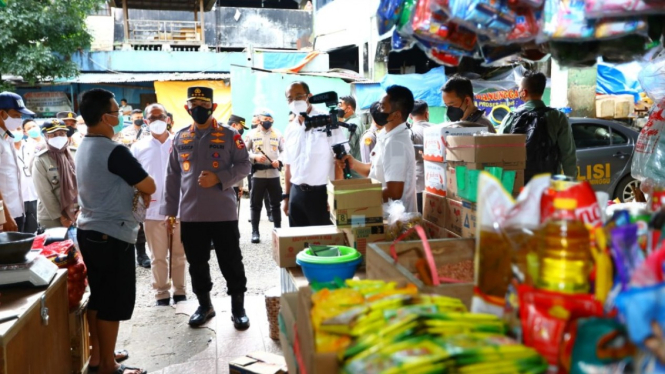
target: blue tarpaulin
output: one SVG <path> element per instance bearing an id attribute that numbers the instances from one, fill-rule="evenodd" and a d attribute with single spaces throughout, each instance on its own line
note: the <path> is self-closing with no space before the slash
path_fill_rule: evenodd
<path id="1" fill-rule="evenodd" d="M 640 63 L 634 62 L 617 65 L 599 62 L 597 66 L 597 93 L 602 94 L 612 95 L 629 94 L 634 96 L 636 102 L 640 100 L 639 94 L 643 91 L 636 76 L 641 69 Z"/>
<path id="2" fill-rule="evenodd" d="M 366 109 L 374 102 L 380 100 L 385 93 L 385 89 L 392 85 L 400 85 L 408 88 L 413 92 L 415 100 L 423 100 L 427 102 L 430 107 L 441 107 L 443 104 L 440 91 L 446 80 L 444 69 L 443 67 L 437 67 L 424 74 L 411 74 L 397 75 L 391 74 L 384 76 L 380 83 L 366 84 L 357 84 L 355 88 L 356 98 L 359 108 Z"/>

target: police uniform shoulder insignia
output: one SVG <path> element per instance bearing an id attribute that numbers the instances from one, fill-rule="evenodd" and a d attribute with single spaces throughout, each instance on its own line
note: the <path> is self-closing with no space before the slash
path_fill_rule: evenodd
<path id="1" fill-rule="evenodd" d="M 367 136 L 364 139 L 365 146 L 366 145 L 368 146 L 371 145 L 372 141 L 371 137 Z"/>
<path id="2" fill-rule="evenodd" d="M 238 149 L 244 149 L 245 147 L 245 145 L 243 141 L 241 136 L 238 134 L 234 136 L 234 140 L 235 144 Z"/>

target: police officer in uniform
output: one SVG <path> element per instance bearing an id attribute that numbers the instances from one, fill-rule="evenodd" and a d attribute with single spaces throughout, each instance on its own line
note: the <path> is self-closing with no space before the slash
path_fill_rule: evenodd
<path id="1" fill-rule="evenodd" d="M 76 113 L 69 111 L 65 111 L 57 113 L 56 118 L 60 120 L 64 123 L 68 130 L 67 135 L 68 140 L 70 146 L 78 147 L 82 139 L 82 135 L 78 132 L 77 128 L 77 124 Z"/>
<path id="2" fill-rule="evenodd" d="M 373 122 L 371 127 L 363 133 L 360 143 L 360 147 L 361 159 L 363 163 L 370 163 L 370 159 L 371 153 L 377 141 L 377 135 L 384 127 L 386 123 L 385 119 L 380 114 L 380 102 L 374 102 L 370 107 L 370 114 Z"/>
<path id="3" fill-rule="evenodd" d="M 261 210 L 264 197 L 268 193 L 271 208 L 268 213 L 273 212 L 274 228 L 281 228 L 281 217 L 280 206 L 282 191 L 280 180 L 280 171 L 283 165 L 279 160 L 280 154 L 284 149 L 284 140 L 280 132 L 273 128 L 273 113 L 266 109 L 258 112 L 260 124 L 257 128 L 252 130 L 249 135 L 247 145 L 253 170 L 252 187 L 250 194 L 250 200 L 252 227 L 252 243 L 260 243 L 259 223 Z"/>
<path id="4" fill-rule="evenodd" d="M 249 321 L 244 309 L 244 296 L 247 282 L 239 244 L 238 217 L 236 207 L 236 199 L 233 186 L 248 175 L 251 166 L 245 145 L 240 134 L 236 131 L 218 124 L 212 115 L 218 105 L 213 102 L 213 90 L 205 87 L 190 87 L 187 91 L 187 109 L 193 120 L 192 124 L 177 132 L 174 138 L 168 164 L 164 196 L 160 211 L 168 220 L 180 214 L 182 239 L 192 281 L 192 288 L 199 301 L 199 307 L 189 320 L 191 326 L 200 326 L 215 315 L 210 296 L 212 285 L 209 266 L 211 241 L 213 242 L 220 268 L 226 280 L 232 304 L 232 319 L 236 329 L 243 330 L 249 328 Z"/>
<path id="5" fill-rule="evenodd" d="M 227 124 L 223 126 L 236 130 L 242 137 L 245 130 L 249 129 L 248 128 L 245 123 L 245 118 L 232 114 L 229 118 Z M 240 180 L 234 187 L 234 189 L 238 198 L 238 207 L 243 194 L 244 180 Z M 251 172 L 248 177 L 251 181 Z"/>

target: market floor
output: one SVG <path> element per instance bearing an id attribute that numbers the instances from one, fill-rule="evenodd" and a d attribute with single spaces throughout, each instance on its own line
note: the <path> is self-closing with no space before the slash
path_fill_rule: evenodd
<path id="1" fill-rule="evenodd" d="M 134 314 L 131 320 L 121 323 L 117 349 L 128 349 L 131 358 L 123 364 L 147 369 L 149 373 L 170 374 L 212 374 L 229 372 L 228 361 L 252 352 L 261 351 L 281 354 L 280 343 L 269 338 L 269 326 L 266 312 L 264 292 L 279 286 L 279 269 L 272 258 L 271 232 L 273 225 L 268 220 L 263 209 L 260 227 L 262 243 L 251 244 L 251 224 L 247 221 L 249 217 L 249 199 L 242 199 L 239 225 L 241 234 L 241 245 L 248 282 L 245 307 L 251 322 L 251 328 L 244 332 L 236 332 L 231 321 L 230 300 L 226 295 L 226 284 L 220 270 L 213 250 L 210 263 L 214 286 L 211 294 L 217 315 L 203 328 L 190 328 L 187 323 L 190 315 L 198 305 L 195 297 L 191 292 L 191 282 L 187 274 L 188 302 L 177 307 L 156 307 L 151 284 L 151 274 L 149 269 L 137 267 L 137 298 Z"/>

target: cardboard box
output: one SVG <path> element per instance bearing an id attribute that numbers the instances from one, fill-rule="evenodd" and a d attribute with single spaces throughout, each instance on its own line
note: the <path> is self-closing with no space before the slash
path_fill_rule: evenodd
<path id="1" fill-rule="evenodd" d="M 423 226 L 426 232 L 428 239 L 443 239 L 447 238 L 448 234 L 447 235 L 448 230 L 433 223 L 423 219 Z"/>
<path id="2" fill-rule="evenodd" d="M 513 163 L 526 162 L 525 134 L 503 134 L 491 135 L 490 134 L 483 136 L 447 136 L 446 161 L 457 161 L 471 163 L 485 163 L 494 162 Z"/>
<path id="3" fill-rule="evenodd" d="M 310 284 L 304 275 L 300 266 L 288 268 L 280 268 L 280 289 L 282 293 L 289 293 L 296 292 L 302 287 L 306 287 Z"/>
<path id="4" fill-rule="evenodd" d="M 298 374 L 299 370 L 296 359 L 293 345 L 289 343 L 285 334 L 280 331 L 280 344 L 288 370 L 288 374 Z"/>
<path id="5" fill-rule="evenodd" d="M 368 278 L 389 281 L 406 282 L 414 284 L 422 293 L 435 294 L 458 298 L 470 309 L 474 286 L 473 282 L 463 283 L 445 283 L 438 286 L 428 286 L 415 276 L 416 271 L 415 264 L 424 252 L 422 241 L 405 241 L 396 244 L 395 249 L 399 256 L 396 264 L 390 253 L 391 243 L 379 243 L 371 244 L 368 249 L 367 272 Z M 462 261 L 474 259 L 475 239 L 438 239 L 429 241 L 436 266 L 458 263 Z M 418 251 L 413 251 L 414 246 Z"/>
<path id="6" fill-rule="evenodd" d="M 446 184 L 447 190 L 446 197 L 457 199 L 467 198 L 461 194 L 458 188 L 459 183 L 457 169 L 458 166 L 465 166 L 469 170 L 483 170 L 488 167 L 500 167 L 507 171 L 515 171 L 515 177 L 513 181 L 513 186 L 512 191 L 508 191 L 515 197 L 518 196 L 524 186 L 524 163 L 513 163 L 509 164 L 505 163 L 476 163 L 454 162 L 450 162 L 447 164 L 446 177 L 447 179 Z"/>
<path id="7" fill-rule="evenodd" d="M 345 245 L 345 235 L 334 226 L 311 226 L 309 227 L 281 228 L 273 230 L 273 257 L 278 266 L 282 268 L 296 267 L 296 255 L 305 248 L 306 242 L 310 245 Z"/>
<path id="8" fill-rule="evenodd" d="M 462 224 L 461 237 L 466 238 L 476 238 L 476 229 L 477 219 L 476 215 L 477 209 L 476 204 L 463 200 L 462 201 Z"/>
<path id="9" fill-rule="evenodd" d="M 289 293 L 282 293 L 280 300 L 280 311 L 279 315 L 280 323 L 280 331 L 286 335 L 289 345 L 293 345 L 295 339 L 294 330 L 297 318 L 298 292 L 291 292 Z"/>
<path id="10" fill-rule="evenodd" d="M 284 357 L 265 352 L 256 352 L 234 359 L 229 364 L 229 369 L 231 374 L 286 374 L 287 372 L 286 364 Z"/>
<path id="11" fill-rule="evenodd" d="M 446 230 L 446 238 L 455 239 L 459 239 L 462 237 L 448 230 Z"/>
<path id="12" fill-rule="evenodd" d="M 359 251 L 363 256 L 363 266 L 366 259 L 366 250 L 368 244 L 378 242 L 386 241 L 385 225 L 380 226 L 358 227 L 342 229 L 346 238 L 348 245 Z"/>
<path id="13" fill-rule="evenodd" d="M 436 162 L 424 161 L 425 191 L 437 195 L 442 196 L 446 196 L 447 187 L 446 186 L 446 164 Z"/>
<path id="14" fill-rule="evenodd" d="M 463 215 L 463 206 L 462 201 L 446 198 L 446 208 L 447 206 L 446 215 L 445 228 L 451 232 L 455 234 L 460 236 L 462 235 Z"/>
<path id="15" fill-rule="evenodd" d="M 445 150 L 446 146 L 446 139 L 448 136 L 459 135 L 471 135 L 483 131 L 487 127 L 463 128 L 455 128 L 445 127 L 441 125 L 430 127 L 424 130 L 423 137 L 423 159 L 427 161 L 442 162 L 446 162 L 446 154 Z"/>
<path id="16" fill-rule="evenodd" d="M 423 218 L 428 221 L 440 227 L 446 227 L 446 212 L 448 211 L 446 203 L 446 198 L 444 197 L 426 192 L 424 192 L 423 205 L 422 209 L 423 213 Z"/>
<path id="17" fill-rule="evenodd" d="M 367 178 L 360 179 L 338 180 L 329 182 L 328 187 L 328 197 L 332 222 L 339 228 L 352 227 L 378 226 L 383 224 L 383 209 L 382 186 L 380 182 Z"/>
<path id="18" fill-rule="evenodd" d="M 338 374 L 340 370 L 336 353 L 317 353 L 315 349 L 315 343 L 314 330 L 311 321 L 310 314 L 312 307 L 311 297 L 312 293 L 311 287 L 299 289 L 298 296 L 298 318 L 296 324 L 296 341 L 295 348 L 296 358 L 298 362 L 302 362 L 302 371 L 311 374 Z"/>

